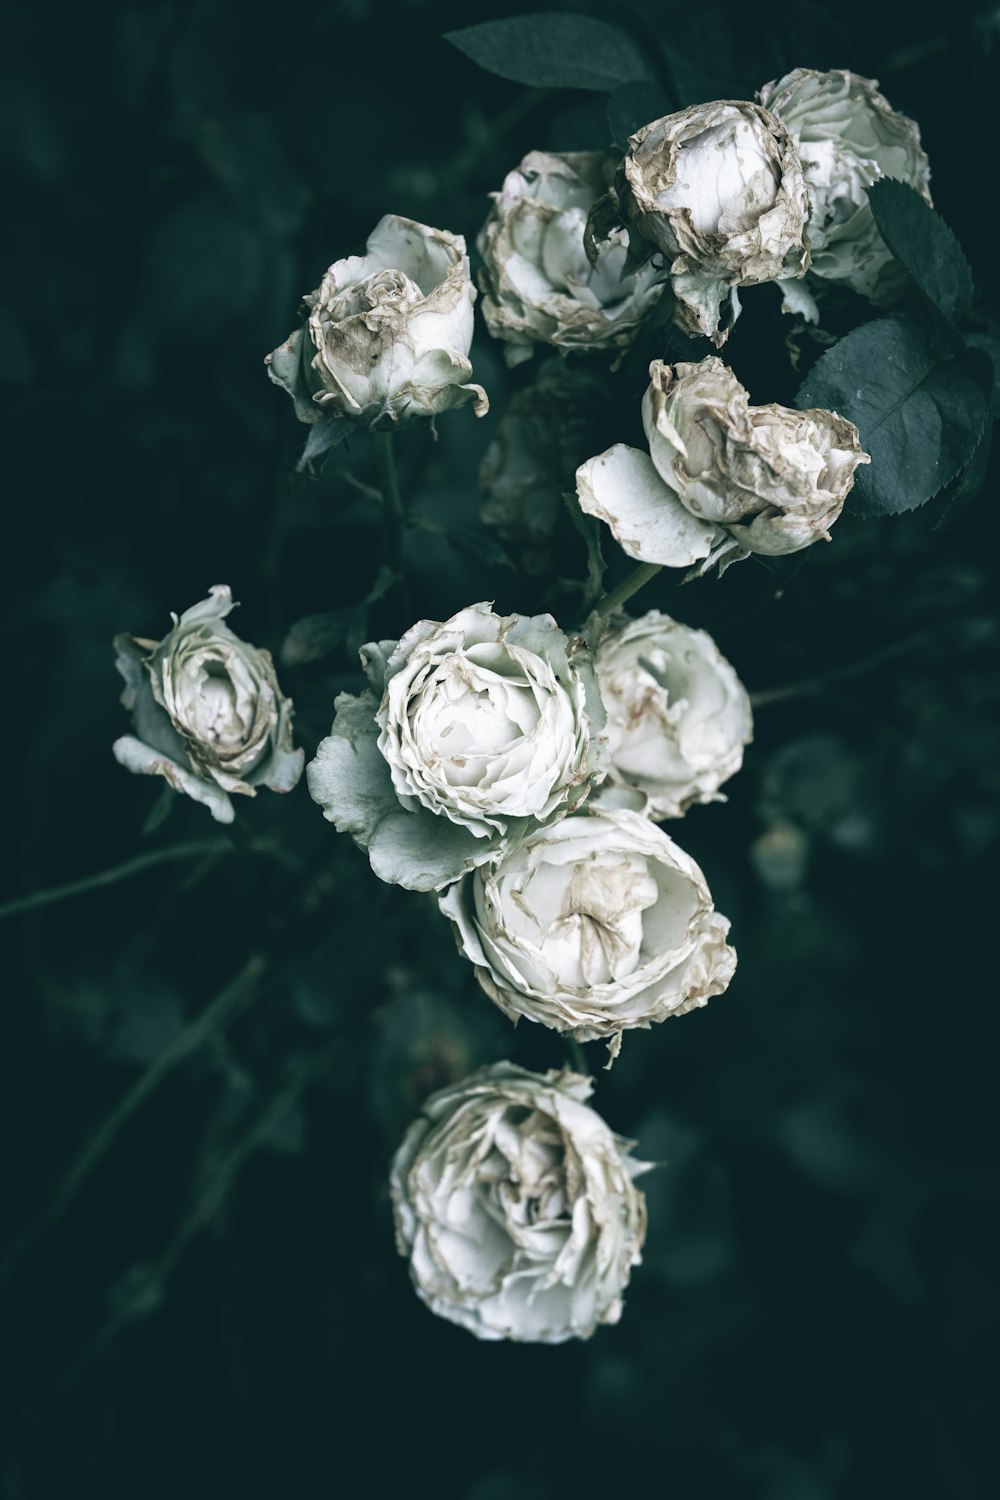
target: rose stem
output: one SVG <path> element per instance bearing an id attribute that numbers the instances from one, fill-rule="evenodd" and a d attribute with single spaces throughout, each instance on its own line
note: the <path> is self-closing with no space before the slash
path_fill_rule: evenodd
<path id="1" fill-rule="evenodd" d="M 334 1044 L 307 1058 L 293 1057 L 285 1070 L 282 1082 L 261 1114 L 214 1171 L 203 1175 L 192 1209 L 180 1228 L 153 1262 L 131 1267 L 113 1288 L 127 1294 L 106 1298 L 111 1311 L 64 1369 L 41 1400 L 27 1412 L 21 1435 L 12 1449 L 14 1457 L 10 1467 L 30 1454 L 69 1394 L 115 1344 L 127 1326 L 156 1310 L 162 1303 L 167 1282 L 191 1242 L 212 1222 L 234 1185 L 247 1160 L 301 1096 L 328 1073 L 338 1052 L 342 1057 L 343 1039 L 339 1035 Z"/>
<path id="2" fill-rule="evenodd" d="M 154 1060 L 93 1134 L 50 1197 L 42 1202 L 0 1264 L 0 1283 L 20 1260 L 61 1216 L 77 1196 L 95 1168 L 104 1157 L 125 1124 L 174 1068 L 197 1050 L 258 989 L 265 967 L 263 958 L 256 954 L 251 956 L 237 975 L 174 1039 Z"/>
<path id="3" fill-rule="evenodd" d="M 590 1076 L 590 1072 L 582 1046 L 572 1035 L 562 1037 L 568 1052 L 571 1066 L 574 1071 L 583 1076 Z"/>
<path id="4" fill-rule="evenodd" d="M 662 565 L 642 563 L 629 574 L 617 587 L 606 594 L 595 606 L 594 614 L 605 617 L 609 616 L 660 571 Z"/>
<path id="5" fill-rule="evenodd" d="M 233 852 L 233 844 L 228 838 L 181 843 L 143 854 L 119 865 L 64 885 L 34 892 L 0 904 L 0 920 L 117 883 L 143 871 L 165 862 Z"/>
<path id="6" fill-rule="evenodd" d="M 394 434 L 392 429 L 373 433 L 383 501 L 387 562 L 394 573 L 402 574 L 402 532 L 405 516 L 399 485 L 394 453 Z"/>
<path id="7" fill-rule="evenodd" d="M 750 694 L 751 705 L 757 708 L 822 691 L 828 686 L 859 676 L 876 669 L 924 644 L 929 638 L 929 632 L 921 631 L 860 661 L 832 670 L 827 674 L 786 686 L 760 690 Z"/>

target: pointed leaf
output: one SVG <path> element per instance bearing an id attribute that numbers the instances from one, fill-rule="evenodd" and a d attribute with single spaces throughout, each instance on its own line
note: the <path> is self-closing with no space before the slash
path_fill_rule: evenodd
<path id="1" fill-rule="evenodd" d="M 628 34 L 617 26 L 574 13 L 539 13 L 485 22 L 445 34 L 445 39 L 485 70 L 519 83 L 542 88 L 575 88 L 609 91 L 626 82 L 651 77 L 650 66 L 644 54 Z"/>

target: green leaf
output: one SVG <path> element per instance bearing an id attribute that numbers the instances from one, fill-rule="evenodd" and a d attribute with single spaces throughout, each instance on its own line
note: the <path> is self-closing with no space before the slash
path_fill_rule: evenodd
<path id="1" fill-rule="evenodd" d="M 947 530 L 961 518 L 978 497 L 987 476 L 992 446 L 993 423 L 991 419 L 986 425 L 979 442 L 969 461 L 958 477 L 941 498 L 941 503 L 936 507 L 937 515 L 933 531 Z"/>
<path id="2" fill-rule="evenodd" d="M 798 408 L 819 407 L 834 410 L 856 423 L 871 466 L 859 469 L 847 506 L 856 514 L 867 516 L 896 514 L 918 508 L 953 480 L 969 460 L 980 439 L 988 414 L 993 378 L 989 360 L 982 350 L 970 349 L 945 363 L 934 358 L 926 330 L 904 319 L 882 319 L 856 328 L 819 359 L 797 394 Z"/>
<path id="3" fill-rule="evenodd" d="M 652 76 L 649 62 L 632 38 L 617 26 L 573 13 L 540 13 L 485 22 L 445 34 L 445 39 L 485 70 L 519 83 L 542 88 L 573 88 L 609 91 L 623 83 Z"/>
<path id="4" fill-rule="evenodd" d="M 500 566 L 513 569 L 515 565 L 506 550 L 490 537 L 481 532 L 448 528 L 445 533 L 446 539 L 456 552 L 475 561 L 492 566 Z"/>
<path id="5" fill-rule="evenodd" d="M 489 566 L 501 566 L 514 569 L 515 565 L 506 550 L 484 532 L 455 528 L 441 524 L 420 512 L 412 512 L 408 520 L 409 524 L 429 534 L 441 537 L 458 553 Z"/>
<path id="6" fill-rule="evenodd" d="M 331 654 L 343 644 L 348 655 L 354 655 L 365 641 L 368 627 L 368 611 L 371 605 L 383 597 L 397 580 L 398 575 L 383 564 L 364 599 L 358 604 L 303 617 L 291 626 L 280 648 L 279 659 L 283 666 L 298 666 L 319 660 Z"/>
<path id="7" fill-rule="evenodd" d="M 672 108 L 669 97 L 659 84 L 646 80 L 632 80 L 618 86 L 609 96 L 607 104 L 608 125 L 612 142 L 624 150 L 630 136 L 643 126 L 670 113 Z"/>
<path id="8" fill-rule="evenodd" d="M 973 290 L 972 274 L 958 241 L 944 221 L 927 203 L 917 190 L 905 183 L 892 179 L 883 179 L 873 184 L 868 193 L 870 206 L 881 234 L 896 260 L 904 267 L 927 300 L 953 324 L 967 316 L 971 305 Z"/>
<path id="9" fill-rule="evenodd" d="M 311 425 L 301 456 L 296 465 L 296 473 L 307 469 L 314 477 L 319 471 L 314 467 L 318 459 L 325 457 L 334 447 L 338 446 L 348 437 L 353 424 L 348 420 L 341 418 L 325 418 Z"/>

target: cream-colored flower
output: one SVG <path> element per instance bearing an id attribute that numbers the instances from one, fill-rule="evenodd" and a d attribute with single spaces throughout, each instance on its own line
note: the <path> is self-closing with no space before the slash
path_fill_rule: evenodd
<path id="1" fill-rule="evenodd" d="M 767 110 L 747 101 L 715 101 L 686 109 L 646 125 L 632 136 L 615 183 L 620 213 L 630 231 L 631 260 L 642 261 L 658 250 L 664 259 L 675 298 L 674 321 L 688 335 L 704 334 L 720 347 L 739 312 L 738 287 L 803 275 L 809 263 L 803 235 L 808 208 L 804 179 L 796 150 L 786 128 Z M 729 302 L 728 316 L 723 320 L 723 302 Z"/>
<path id="2" fill-rule="evenodd" d="M 620 1049 L 622 1033 L 699 1007 L 728 986 L 736 965 L 736 952 L 725 943 L 730 923 L 715 911 L 702 871 L 661 829 L 637 812 L 597 805 L 536 832 L 509 854 L 495 856 L 441 896 L 440 907 L 453 923 L 460 948 L 473 963 L 482 988 L 513 1021 L 523 1016 L 583 1041 L 609 1037 L 612 1059 Z"/>
<path id="3" fill-rule="evenodd" d="M 694 364 L 653 362 L 641 412 L 650 455 L 620 444 L 582 465 L 576 477 L 580 507 L 606 522 L 627 554 L 644 562 L 681 566 L 700 561 L 699 571 L 756 553 L 775 555 L 798 551 L 819 539 L 827 539 L 853 485 L 857 465 L 869 462 L 854 424 L 829 410 L 798 410 L 774 404 L 752 407 L 746 390 L 721 360 L 713 356 Z"/>
<path id="4" fill-rule="evenodd" d="M 480 277 L 484 316 L 491 335 L 505 342 L 505 357 L 512 366 L 529 357 L 538 342 L 567 351 L 622 350 L 631 342 L 642 320 L 663 293 L 663 283 L 656 270 L 648 265 L 623 275 L 628 251 L 625 229 L 617 229 L 600 245 L 594 264 L 589 261 L 583 241 L 588 216 L 596 200 L 606 192 L 614 173 L 614 161 L 598 152 L 552 153 L 533 151 L 506 178 L 476 243 L 485 262 Z"/>
<path id="5" fill-rule="evenodd" d="M 415 1290 L 431 1311 L 469 1330 L 480 1339 L 556 1344 L 592 1335 L 598 1325 L 618 1322 L 631 1268 L 640 1262 L 646 1226 L 645 1199 L 633 1180 L 649 1167 L 630 1157 L 631 1143 L 615 1135 L 587 1102 L 593 1081 L 566 1071 L 537 1075 L 505 1061 L 481 1070 L 430 1097 L 396 1153 L 390 1177 L 398 1251 L 408 1259 Z"/>
<path id="6" fill-rule="evenodd" d="M 868 200 L 868 188 L 882 176 L 909 183 L 930 203 L 930 169 L 916 122 L 893 110 L 878 89 L 878 82 L 844 70 L 818 71 L 799 67 L 761 90 L 761 103 L 785 125 L 797 145 L 811 207 L 805 238 L 811 253 L 810 271 L 817 277 L 845 283 L 864 296 L 878 302 L 890 301 L 905 281 L 878 230 Z M 786 303 L 814 318 L 816 309 L 800 302 L 803 288 L 789 287 Z"/>
<path id="7" fill-rule="evenodd" d="M 318 289 L 305 298 L 306 323 L 265 359 L 271 380 L 291 393 L 298 418 L 310 424 L 334 416 L 371 422 L 433 416 L 473 400 L 477 416 L 486 413 L 489 402 L 481 386 L 470 383 L 474 292 L 463 238 L 396 215 L 385 215 L 368 238 L 365 256 L 342 259 L 331 265 Z"/>
<path id="8" fill-rule="evenodd" d="M 741 768 L 744 746 L 752 740 L 752 715 L 748 693 L 708 632 L 690 628 L 652 609 L 639 619 L 621 619 L 599 642 L 595 658 L 598 681 L 607 712 L 611 783 L 640 792 L 647 815 L 656 819 L 681 816 L 691 805 L 719 799 L 719 786 Z"/>
<path id="9" fill-rule="evenodd" d="M 369 643 L 361 655 L 374 691 L 359 696 L 339 695 L 331 735 L 321 743 L 307 773 L 310 791 L 328 819 L 367 850 L 375 873 L 387 881 L 422 890 L 438 889 L 489 857 L 492 850 L 515 844 L 540 822 L 562 817 L 580 803 L 606 771 L 603 710 L 589 651 L 580 637 L 566 637 L 551 616 L 498 616 L 484 603 L 466 608 L 445 622 L 421 621 L 396 642 Z"/>
<path id="10" fill-rule="evenodd" d="M 163 776 L 173 788 L 206 805 L 219 822 L 231 822 L 235 816 L 229 793 L 253 796 L 260 785 L 276 791 L 289 791 L 301 777 L 304 755 L 292 747 L 292 704 L 281 695 L 270 654 L 239 639 L 224 622 L 234 605 L 228 586 L 214 586 L 207 599 L 185 611 L 160 643 L 124 635 L 116 636 L 117 666 L 126 683 L 121 702 L 132 713 L 134 734 L 117 739 L 112 749 L 118 762 L 133 772 Z"/>

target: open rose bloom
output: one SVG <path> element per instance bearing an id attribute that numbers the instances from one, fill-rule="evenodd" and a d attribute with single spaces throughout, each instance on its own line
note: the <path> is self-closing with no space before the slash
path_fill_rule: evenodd
<path id="1" fill-rule="evenodd" d="M 681 816 L 691 805 L 719 799 L 721 784 L 741 768 L 744 747 L 752 737 L 752 714 L 748 695 L 734 670 L 706 631 L 692 629 L 654 610 L 635 620 L 620 616 L 598 644 L 596 659 L 598 681 L 607 711 L 610 760 L 609 783 L 638 792 L 645 813 L 656 820 Z"/>
<path id="2" fill-rule="evenodd" d="M 622 350 L 631 342 L 642 320 L 664 291 L 662 279 L 651 265 L 626 273 L 627 233 L 620 227 L 601 243 L 592 265 L 583 244 L 587 218 L 597 199 L 606 192 L 614 173 L 614 160 L 598 152 L 552 153 L 534 151 L 506 178 L 477 242 L 485 264 L 480 276 L 485 321 L 492 336 L 504 341 L 507 363 L 514 365 L 529 357 L 538 342 L 568 351 Z"/>
<path id="3" fill-rule="evenodd" d="M 746 390 L 721 360 L 713 356 L 694 364 L 652 362 L 642 413 L 649 454 L 620 443 L 582 465 L 576 477 L 580 508 L 607 523 L 626 554 L 640 561 L 671 566 L 698 564 L 698 572 L 755 554 L 775 555 L 796 552 L 828 536 L 852 487 L 857 466 L 869 462 L 855 425 L 834 412 L 818 409 L 799 410 L 774 404 L 752 407 Z"/>
<path id="4" fill-rule="evenodd" d="M 842 69 L 823 72 L 799 67 L 761 91 L 761 102 L 787 127 L 798 149 L 811 208 L 805 238 L 811 253 L 810 274 L 827 280 L 842 282 L 872 301 L 887 302 L 899 293 L 906 280 L 879 232 L 868 201 L 868 188 L 882 176 L 910 184 L 930 203 L 930 169 L 916 122 L 893 110 L 874 81 Z M 815 320 L 819 313 L 808 291 L 800 285 L 785 285 L 786 306 Z"/>
<path id="5" fill-rule="evenodd" d="M 622 1033 L 699 1007 L 729 986 L 737 956 L 726 942 L 730 922 L 715 911 L 702 871 L 667 835 L 639 813 L 598 805 L 535 833 L 511 853 L 493 858 L 443 894 L 439 905 L 454 925 L 460 949 L 475 965 L 476 977 L 489 996 L 513 1021 L 525 1017 L 584 1041 L 609 1037 L 612 1059 L 620 1049 Z"/>
<path id="6" fill-rule="evenodd" d="M 368 851 L 373 870 L 383 880 L 421 890 L 439 889 L 502 848 L 512 846 L 538 824 L 564 816 L 583 801 L 606 770 L 604 714 L 589 652 L 581 638 L 565 636 L 550 615 L 499 617 L 484 603 L 466 608 L 445 622 L 420 621 L 397 642 L 369 643 L 361 656 L 373 690 L 359 696 L 339 695 L 331 735 L 322 741 L 307 772 L 310 791 L 330 821 Z"/>
<path id="7" fill-rule="evenodd" d="M 646 1225 L 645 1200 L 634 1179 L 649 1167 L 629 1157 L 632 1144 L 615 1135 L 587 1102 L 593 1081 L 569 1072 L 532 1073 L 505 1061 L 485 1068 L 429 1098 L 395 1154 L 390 1177 L 398 1251 L 408 1258 L 414 1287 L 431 1311 L 471 1331 L 477 1338 L 554 1344 L 590 1336 L 598 1325 L 618 1322 L 631 1268 L 639 1263 Z"/>
<path id="8" fill-rule="evenodd" d="M 291 393 L 299 419 L 310 424 L 333 416 L 374 422 L 434 416 L 472 400 L 477 416 L 489 409 L 484 390 L 471 382 L 472 366 L 468 356 L 473 338 L 475 293 L 463 238 L 396 215 L 385 215 L 368 238 L 365 256 L 350 256 L 331 265 L 318 289 L 305 298 L 306 322 L 265 359 L 271 380 Z"/>
<path id="9" fill-rule="evenodd" d="M 118 762 L 133 772 L 164 777 L 170 786 L 207 806 L 217 821 L 230 823 L 235 815 L 229 793 L 253 796 L 260 786 L 281 792 L 293 789 L 302 774 L 304 755 L 292 747 L 292 704 L 281 695 L 270 654 L 239 639 L 224 622 L 234 605 L 228 586 L 214 586 L 207 599 L 185 611 L 160 643 L 120 634 L 115 640 L 118 668 L 126 683 L 121 702 L 132 713 L 134 732 L 117 740 L 112 748 Z"/>
<path id="10" fill-rule="evenodd" d="M 676 299 L 673 320 L 684 333 L 709 337 L 720 347 L 739 312 L 738 287 L 805 274 L 809 259 L 804 236 L 808 205 L 802 169 L 790 134 L 773 114 L 751 102 L 724 100 L 691 107 L 648 124 L 631 136 L 615 185 L 619 215 L 630 231 L 630 263 L 639 263 L 660 252 Z M 599 219 L 607 220 L 607 208 L 595 212 L 593 242 L 600 239 Z"/>

